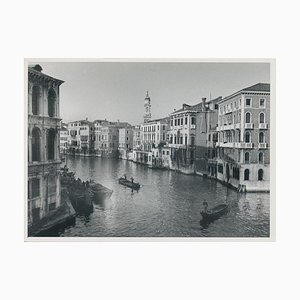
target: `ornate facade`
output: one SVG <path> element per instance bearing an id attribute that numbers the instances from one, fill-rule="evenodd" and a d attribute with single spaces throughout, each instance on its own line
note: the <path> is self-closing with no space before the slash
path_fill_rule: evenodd
<path id="1" fill-rule="evenodd" d="M 63 81 L 49 76 L 43 73 L 40 65 L 36 65 L 28 67 L 28 206 L 28 224 L 29 226 L 37 222 L 46 215 L 50 211 L 55 210 L 61 203 L 60 174 L 60 136 L 59 132 L 60 128 L 59 93 L 59 88 Z"/>

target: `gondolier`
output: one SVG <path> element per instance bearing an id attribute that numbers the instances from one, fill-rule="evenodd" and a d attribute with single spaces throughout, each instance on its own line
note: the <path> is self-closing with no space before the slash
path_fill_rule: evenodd
<path id="1" fill-rule="evenodd" d="M 207 213 L 208 209 L 208 204 L 206 200 L 203 201 L 204 212 Z"/>

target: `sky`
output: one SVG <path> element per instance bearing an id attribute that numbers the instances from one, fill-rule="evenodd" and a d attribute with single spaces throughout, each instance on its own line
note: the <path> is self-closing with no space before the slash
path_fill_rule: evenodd
<path id="1" fill-rule="evenodd" d="M 139 62 L 40 62 L 44 73 L 51 76 L 65 81 L 60 87 L 60 106 L 61 118 L 66 122 L 88 118 L 88 120 L 105 119 L 112 121 L 125 121 L 135 125 L 142 122 L 144 110 L 144 99 L 148 90 L 151 101 L 152 119 L 164 117 L 176 109 L 181 108 L 183 103 L 193 105 L 200 102 L 202 97 L 212 99 L 220 96 L 224 97 L 244 88 L 260 82 L 270 83 L 270 67 L 268 63 L 199 63 Z"/>

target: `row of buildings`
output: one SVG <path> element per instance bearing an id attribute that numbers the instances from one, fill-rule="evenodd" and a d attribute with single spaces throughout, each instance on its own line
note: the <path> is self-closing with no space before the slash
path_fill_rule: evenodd
<path id="1" fill-rule="evenodd" d="M 168 116 L 158 119 L 153 119 L 151 113 L 151 101 L 148 91 L 144 100 L 144 110 L 143 123 L 133 126 L 125 122 L 111 122 L 106 120 L 99 120 L 93 121 L 83 120 L 71 122 L 62 126 L 61 143 L 61 152 L 88 156 L 117 157 L 144 164 L 152 168 L 165 168 L 189 174 L 197 174 L 213 178 L 244 191 L 269 191 L 270 179 L 270 83 L 258 83 L 227 96 L 208 100 L 204 98 L 198 103 L 194 105 L 183 104 L 181 108 L 172 112 Z"/>
<path id="2" fill-rule="evenodd" d="M 63 201 L 61 194 L 60 175 L 61 153 L 68 153 L 76 155 L 91 155 L 103 157 L 118 157 L 146 165 L 152 168 L 165 168 L 191 174 L 198 174 L 218 180 L 234 187 L 248 191 L 270 191 L 270 84 L 264 83 L 259 83 L 236 92 L 226 97 L 220 97 L 206 101 L 205 97 L 198 103 L 194 105 L 183 104 L 181 108 L 172 112 L 168 116 L 158 119 L 153 119 L 151 115 L 151 101 L 148 92 L 144 100 L 144 119 L 141 124 L 133 126 L 126 122 L 111 122 L 107 120 L 98 120 L 91 122 L 86 119 L 65 124 L 61 123 L 60 112 L 60 85 L 64 82 L 43 73 L 40 64 L 28 67 L 28 199 L 27 203 L 28 213 L 28 225 L 30 226 L 60 207 Z"/>

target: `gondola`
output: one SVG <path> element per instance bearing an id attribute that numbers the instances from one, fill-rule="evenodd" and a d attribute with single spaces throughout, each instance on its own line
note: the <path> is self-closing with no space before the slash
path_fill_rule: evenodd
<path id="1" fill-rule="evenodd" d="M 201 214 L 203 218 L 203 220 L 210 221 L 215 220 L 222 216 L 224 214 L 228 212 L 228 205 L 226 204 L 221 204 L 216 206 L 211 209 L 209 209 L 205 212 L 206 211 L 201 211 Z"/>
<path id="2" fill-rule="evenodd" d="M 140 190 L 140 185 L 139 183 L 135 183 L 122 177 L 118 179 L 120 185 L 121 184 L 132 189 L 138 190 L 139 188 Z"/>

